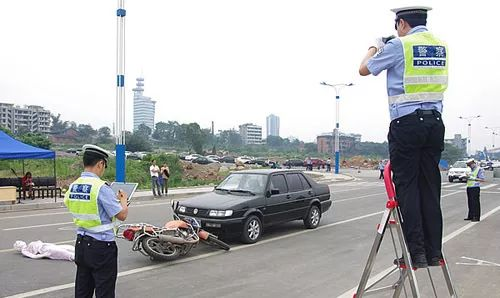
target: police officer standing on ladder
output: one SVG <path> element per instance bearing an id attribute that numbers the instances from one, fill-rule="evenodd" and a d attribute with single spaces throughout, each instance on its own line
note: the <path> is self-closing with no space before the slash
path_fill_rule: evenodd
<path id="1" fill-rule="evenodd" d="M 468 216 L 463 220 L 470 220 L 474 222 L 480 221 L 480 216 L 481 212 L 480 207 L 480 182 L 485 182 L 485 174 L 483 169 L 479 166 L 478 166 L 473 158 L 466 161 L 467 166 L 471 168 L 471 172 L 467 179 L 467 189 L 466 187 L 468 206 Z"/>
<path id="2" fill-rule="evenodd" d="M 117 274 L 117 247 L 114 240 L 115 217 L 122 221 L 126 219 L 128 213 L 127 198 L 121 190 L 117 196 L 106 182 L 100 179 L 107 167 L 109 153 L 97 146 L 91 145 L 83 145 L 83 157 L 84 171 L 78 179 L 71 184 L 65 195 L 64 202 L 72 215 L 77 228 L 77 238 L 75 248 L 75 261 L 77 268 L 75 287 L 75 297 L 92 297 L 95 289 L 95 297 L 114 297 Z"/>
<path id="3" fill-rule="evenodd" d="M 363 77 L 370 74 L 377 75 L 387 69 L 387 88 L 391 121 L 388 135 L 390 159 L 397 198 L 403 218 L 403 229 L 414 268 L 423 268 L 429 266 L 438 266 L 441 256 L 442 234 L 442 215 L 440 206 L 441 186 L 441 177 L 438 165 L 444 146 L 444 136 L 445 128 L 441 117 L 443 94 L 447 87 L 448 75 L 448 49 L 446 44 L 429 32 L 426 27 L 427 12 L 432 8 L 420 6 L 391 9 L 396 14 L 395 27 L 399 38 L 379 38 L 368 48 L 368 52 L 362 61 L 359 72 Z M 395 264 L 405 263 L 402 258 L 395 260 Z"/>

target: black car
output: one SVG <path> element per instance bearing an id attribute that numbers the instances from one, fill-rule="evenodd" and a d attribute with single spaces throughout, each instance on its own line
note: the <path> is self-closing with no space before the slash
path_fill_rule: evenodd
<path id="1" fill-rule="evenodd" d="M 197 196 L 181 201 L 175 211 L 180 216 L 187 216 L 194 217 L 200 221 L 204 229 L 221 236 L 226 237 L 238 235 L 244 243 L 255 243 L 260 239 L 264 227 L 275 224 L 302 219 L 306 228 L 315 229 L 319 224 L 321 215 L 329 209 L 332 203 L 330 196 L 330 191 L 327 185 L 317 183 L 308 176 L 297 170 L 261 169 L 263 170 L 249 170 L 232 173 L 210 193 Z"/>
<path id="2" fill-rule="evenodd" d="M 300 159 L 288 159 L 290 160 L 286 160 L 283 164 L 283 166 L 288 167 L 303 167 L 304 165 L 304 161 Z"/>
<path id="3" fill-rule="evenodd" d="M 231 156 L 225 156 L 223 157 L 222 157 L 218 160 L 222 163 L 235 163 L 235 157 Z"/>

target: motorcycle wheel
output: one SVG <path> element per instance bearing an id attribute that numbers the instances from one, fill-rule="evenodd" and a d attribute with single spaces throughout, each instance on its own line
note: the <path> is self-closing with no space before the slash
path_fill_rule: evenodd
<path id="1" fill-rule="evenodd" d="M 230 250 L 230 246 L 213 235 L 210 234 L 206 240 L 202 240 L 204 243 L 227 251 Z"/>
<path id="2" fill-rule="evenodd" d="M 142 239 L 142 246 L 146 253 L 152 258 L 156 260 L 172 260 L 177 258 L 180 253 L 178 248 L 170 243 L 162 242 L 157 238 L 147 236 Z"/>

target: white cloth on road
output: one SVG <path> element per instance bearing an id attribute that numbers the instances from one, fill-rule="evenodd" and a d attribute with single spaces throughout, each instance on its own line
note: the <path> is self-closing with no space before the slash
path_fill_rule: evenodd
<path id="1" fill-rule="evenodd" d="M 14 244 L 14 249 L 20 252 L 25 256 L 29 258 L 36 259 L 46 258 L 59 260 L 63 260 L 74 261 L 74 254 L 75 248 L 71 245 L 58 245 L 50 243 L 45 243 L 39 240 L 38 241 L 34 241 L 27 244 L 23 241 L 16 241 Z"/>

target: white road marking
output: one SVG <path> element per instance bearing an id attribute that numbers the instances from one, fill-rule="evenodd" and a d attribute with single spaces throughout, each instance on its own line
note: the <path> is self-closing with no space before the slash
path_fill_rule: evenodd
<path id="1" fill-rule="evenodd" d="M 336 203 L 341 202 L 354 200 L 368 197 L 381 195 L 385 195 L 386 193 L 387 192 L 383 192 L 381 193 L 372 194 L 356 197 L 350 198 L 337 200 L 333 200 L 333 203 Z"/>
<path id="2" fill-rule="evenodd" d="M 475 263 L 469 263 L 457 262 L 456 264 L 462 265 L 477 266 L 495 266 L 500 267 L 500 264 L 483 260 L 473 258 L 462 256 L 462 258 L 468 260 L 475 261 Z"/>
<path id="3" fill-rule="evenodd" d="M 44 216 L 49 215 L 70 214 L 68 213 L 70 212 L 57 212 L 53 213 L 43 213 L 27 215 L 12 216 L 8 217 L 1 217 L 0 220 L 11 219 L 23 218 L 30 217 Z"/>
<path id="4" fill-rule="evenodd" d="M 260 245 L 303 234 L 313 232 L 327 228 L 343 224 L 362 219 L 384 213 L 381 211 L 337 222 L 322 226 L 312 230 L 305 230 L 269 239 L 261 241 L 251 245 L 240 245 L 230 249 L 231 251 L 247 249 Z M 147 266 L 129 270 L 118 273 L 118 277 L 121 277 L 157 269 L 178 264 L 189 262 L 200 259 L 202 259 L 221 254 L 228 253 L 223 251 L 217 251 L 213 252 L 178 260 L 160 264 Z M 48 293 L 66 289 L 73 288 L 75 284 L 73 283 L 68 283 L 62 285 L 54 286 L 40 289 L 27 292 L 21 293 L 6 297 L 4 298 L 20 298 L 29 297 L 46 294 Z"/>
<path id="5" fill-rule="evenodd" d="M 488 184 L 490 185 L 482 186 L 481 185 L 481 190 L 488 189 L 498 185 L 499 184 Z"/>
<path id="6" fill-rule="evenodd" d="M 12 228 L 8 228 L 2 230 L 4 231 L 9 231 L 16 230 L 27 229 L 43 227 L 51 226 L 64 225 L 69 224 L 73 224 L 72 220 L 71 222 L 54 223 L 50 224 L 35 225 L 31 226 L 18 227 Z"/>

